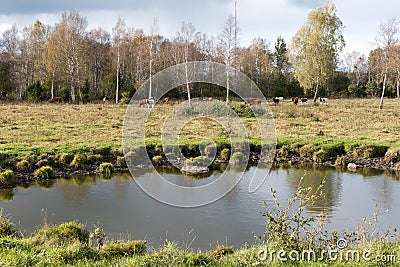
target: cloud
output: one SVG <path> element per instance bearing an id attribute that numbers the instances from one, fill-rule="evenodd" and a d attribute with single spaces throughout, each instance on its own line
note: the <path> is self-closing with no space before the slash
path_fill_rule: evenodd
<path id="1" fill-rule="evenodd" d="M 293 5 L 299 7 L 308 8 L 312 8 L 322 6 L 328 1 L 324 0 L 286 0 L 287 3 L 291 5 Z"/>

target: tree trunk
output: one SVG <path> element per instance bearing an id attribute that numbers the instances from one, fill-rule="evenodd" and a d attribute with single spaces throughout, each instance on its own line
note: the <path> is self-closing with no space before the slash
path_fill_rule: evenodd
<path id="1" fill-rule="evenodd" d="M 384 76 L 382 89 L 382 93 L 379 106 L 379 109 L 382 109 L 383 107 L 383 101 L 385 92 L 386 82 L 387 75 L 385 72 Z"/>
<path id="2" fill-rule="evenodd" d="M 71 99 L 72 103 L 75 103 L 76 102 L 75 93 L 75 88 L 73 84 L 71 87 Z"/>
<path id="3" fill-rule="evenodd" d="M 317 82 L 314 96 L 313 101 L 316 102 L 318 94 L 319 84 L 318 82 Z"/>
<path id="4" fill-rule="evenodd" d="M 189 106 L 191 106 L 191 102 L 190 89 L 188 75 L 188 66 L 187 68 L 188 63 L 186 59 L 185 69 L 186 81 L 186 87 L 188 96 L 188 100 Z"/>
<path id="5" fill-rule="evenodd" d="M 119 45 L 118 43 L 117 56 L 117 68 L 116 72 L 117 70 L 116 76 L 117 74 L 116 79 L 116 96 L 115 100 L 116 102 L 114 103 L 118 104 L 119 96 L 118 97 L 119 93 L 119 72 L 120 56 Z"/>
<path id="6" fill-rule="evenodd" d="M 54 96 L 54 81 L 52 78 L 51 87 L 51 97 L 53 100 Z"/>
<path id="7" fill-rule="evenodd" d="M 229 92 L 230 88 L 229 81 L 229 70 L 230 72 L 229 66 L 227 66 L 226 71 L 226 105 L 230 104 L 229 103 Z"/>

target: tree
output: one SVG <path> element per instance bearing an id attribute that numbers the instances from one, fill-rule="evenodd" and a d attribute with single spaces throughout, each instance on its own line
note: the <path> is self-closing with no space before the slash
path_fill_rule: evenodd
<path id="1" fill-rule="evenodd" d="M 120 67 L 120 55 L 121 45 L 124 39 L 124 38 L 126 31 L 125 26 L 125 22 L 119 17 L 112 31 L 113 31 L 114 46 L 116 47 L 117 51 L 117 56 L 116 54 L 117 59 L 116 64 L 116 88 L 115 95 L 116 93 L 115 99 L 115 103 L 118 104 L 119 98 L 119 87 Z"/>
<path id="2" fill-rule="evenodd" d="M 379 58 L 381 72 L 383 77 L 382 84 L 382 92 L 380 100 L 379 109 L 383 109 L 383 101 L 385 93 L 386 86 L 388 73 L 391 64 L 398 65 L 392 61 L 391 60 L 391 55 L 394 51 L 394 47 L 399 43 L 399 35 L 400 31 L 399 26 L 400 20 L 394 17 L 389 19 L 386 23 L 380 23 L 379 28 L 378 34 L 376 38 L 376 42 L 378 46 Z"/>
<path id="3" fill-rule="evenodd" d="M 290 59 L 293 65 L 295 72 L 295 76 L 298 80 L 301 86 L 308 90 L 314 89 L 314 102 L 317 99 L 319 86 L 324 85 L 334 74 L 338 60 L 338 56 L 345 44 L 342 32 L 343 24 L 336 14 L 336 9 L 334 5 L 328 3 L 324 6 L 313 10 L 309 13 L 307 23 L 294 35 L 291 45 Z"/>

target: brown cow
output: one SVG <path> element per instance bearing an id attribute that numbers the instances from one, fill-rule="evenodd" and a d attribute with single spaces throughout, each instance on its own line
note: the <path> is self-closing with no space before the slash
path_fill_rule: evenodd
<path id="1" fill-rule="evenodd" d="M 61 97 L 57 96 L 58 97 L 53 97 L 50 101 L 50 103 L 61 103 L 62 101 Z"/>
<path id="2" fill-rule="evenodd" d="M 170 99 L 170 97 L 166 97 L 163 99 L 163 103 L 168 103 Z"/>
<path id="3" fill-rule="evenodd" d="M 291 100 L 294 104 L 295 105 L 297 105 L 299 100 L 299 98 L 297 97 L 292 97 Z"/>

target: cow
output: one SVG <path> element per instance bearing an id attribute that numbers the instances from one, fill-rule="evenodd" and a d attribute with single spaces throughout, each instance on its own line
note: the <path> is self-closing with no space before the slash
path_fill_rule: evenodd
<path id="1" fill-rule="evenodd" d="M 57 97 L 53 97 L 50 101 L 50 103 L 61 103 L 62 102 L 62 98 L 58 96 Z"/>
<path id="2" fill-rule="evenodd" d="M 283 102 L 283 97 L 275 97 L 274 96 L 273 101 L 275 105 L 280 104 L 284 103 Z"/>
<path id="3" fill-rule="evenodd" d="M 139 105 L 139 107 L 141 107 L 145 105 L 147 105 L 148 108 L 152 108 L 154 106 L 155 102 L 154 98 L 150 97 L 152 98 L 146 99 L 144 99 L 140 100 Z"/>
<path id="4" fill-rule="evenodd" d="M 166 97 L 163 99 L 163 103 L 168 103 L 170 99 L 170 97 Z"/>
<path id="5" fill-rule="evenodd" d="M 297 105 L 299 101 L 299 98 L 297 97 L 292 97 L 291 100 L 295 106 L 296 105 Z"/>
<path id="6" fill-rule="evenodd" d="M 320 104 L 321 103 L 327 103 L 328 102 L 328 98 L 323 98 L 319 97 Z"/>
<path id="7" fill-rule="evenodd" d="M 300 98 L 301 104 L 304 105 L 302 104 L 307 104 L 308 99 L 306 98 Z"/>

